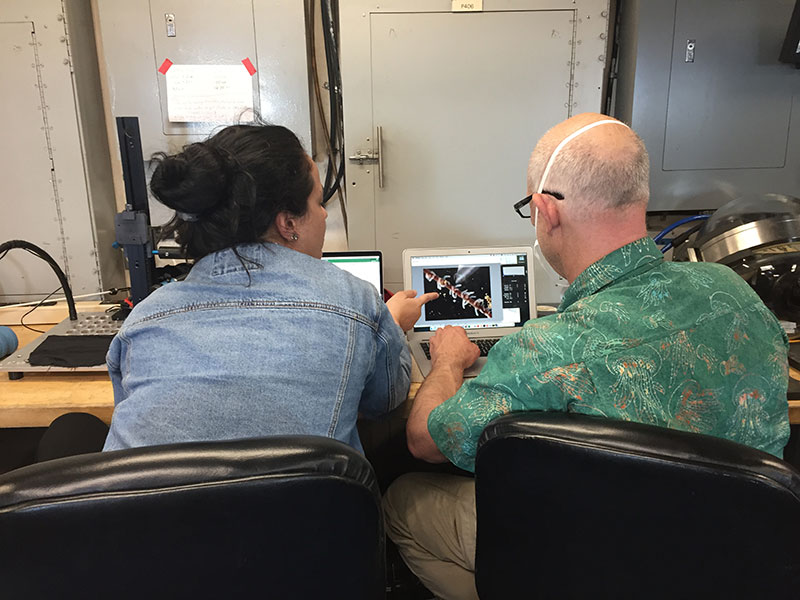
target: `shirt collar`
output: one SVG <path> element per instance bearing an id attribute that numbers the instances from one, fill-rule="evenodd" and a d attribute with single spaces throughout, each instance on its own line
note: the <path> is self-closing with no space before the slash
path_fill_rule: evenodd
<path id="1" fill-rule="evenodd" d="M 577 301 L 597 292 L 636 271 L 643 271 L 655 264 L 663 261 L 663 255 L 650 237 L 643 237 L 608 254 L 585 269 L 572 283 L 568 288 L 558 309 L 560 313 Z"/>

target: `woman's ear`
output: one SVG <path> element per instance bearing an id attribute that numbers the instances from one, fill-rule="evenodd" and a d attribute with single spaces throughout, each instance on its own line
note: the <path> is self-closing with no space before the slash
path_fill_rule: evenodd
<path id="1" fill-rule="evenodd" d="M 275 219 L 275 229 L 281 238 L 289 242 L 293 241 L 297 239 L 296 224 L 296 218 L 286 211 L 283 211 L 278 213 Z"/>

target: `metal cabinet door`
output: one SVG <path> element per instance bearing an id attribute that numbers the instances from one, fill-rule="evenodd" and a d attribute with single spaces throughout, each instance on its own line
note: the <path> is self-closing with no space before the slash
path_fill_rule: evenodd
<path id="1" fill-rule="evenodd" d="M 776 61 L 787 22 L 773 16 L 774 7 L 760 0 L 706 0 L 700 3 L 689 0 L 678 0 L 676 8 L 663 162 L 663 170 L 739 169 L 782 168 L 786 161 L 788 136 L 792 112 L 793 93 L 796 88 L 789 68 Z"/>
<path id="2" fill-rule="evenodd" d="M 3 132 L 4 146 L 0 163 L 0 178 L 3 187 L 4 207 L 0 227 L 0 242 L 15 239 L 29 240 L 43 247 L 61 265 L 65 264 L 65 252 L 59 241 L 62 237 L 57 210 L 53 198 L 52 165 L 42 111 L 43 92 L 40 88 L 38 66 L 32 39 L 33 22 L 0 22 L 0 89 L 6 90 L 0 98 L 0 128 Z M 17 250 L 9 253 L 0 264 L 0 294 L 8 303 L 30 294 L 49 293 L 58 287 L 58 281 L 49 266 L 43 261 L 28 253 Z"/>
<path id="3" fill-rule="evenodd" d="M 419 247 L 533 244 L 531 223 L 516 216 L 511 205 L 526 194 L 526 164 L 535 142 L 550 127 L 576 111 L 600 110 L 606 21 L 602 10 L 608 3 L 594 2 L 595 12 L 586 11 L 586 32 L 590 24 L 595 30 L 583 50 L 593 53 L 593 63 L 580 66 L 587 88 L 579 97 L 576 81 L 578 27 L 584 20 L 573 2 L 522 2 L 528 9 L 463 14 L 422 9 L 417 2 L 358 11 L 353 6 L 342 16 L 343 78 L 347 155 L 379 150 L 383 163 L 382 188 L 376 175 L 378 164 L 348 164 L 349 238 L 351 248 L 379 248 L 384 253 L 386 286 L 397 288 L 402 284 L 401 252 L 404 248 Z M 377 150 L 374 131 L 382 129 L 382 147 Z M 352 24 L 353 19 L 368 19 L 368 32 L 364 23 Z"/>

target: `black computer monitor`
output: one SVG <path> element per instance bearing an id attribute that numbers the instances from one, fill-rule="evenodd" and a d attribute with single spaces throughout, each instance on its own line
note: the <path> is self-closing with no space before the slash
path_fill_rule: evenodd
<path id="1" fill-rule="evenodd" d="M 793 64 L 800 69 L 800 0 L 798 0 L 795 5 L 791 19 L 788 27 L 787 34 L 780 54 L 779 61 Z"/>

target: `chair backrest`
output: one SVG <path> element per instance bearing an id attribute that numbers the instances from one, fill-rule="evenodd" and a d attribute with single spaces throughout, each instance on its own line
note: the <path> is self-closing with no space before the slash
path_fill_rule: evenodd
<path id="1" fill-rule="evenodd" d="M 180 444 L 92 454 L 54 460 L 13 471 L 0 477 L 0 596 L 10 598 L 106 597 L 111 598 L 220 598 L 249 597 L 315 599 L 326 598 L 384 598 L 384 533 L 379 494 L 369 461 L 350 447 L 332 439 L 307 436 L 282 436 L 263 439 Z"/>
<path id="2" fill-rule="evenodd" d="M 768 454 L 727 440 L 639 424 L 580 415 L 538 412 L 509 414 L 492 422 L 482 434 L 476 460 L 476 494 L 477 528 L 476 582 L 481 600 L 517 598 L 800 598 L 800 474 L 788 464 Z"/>

